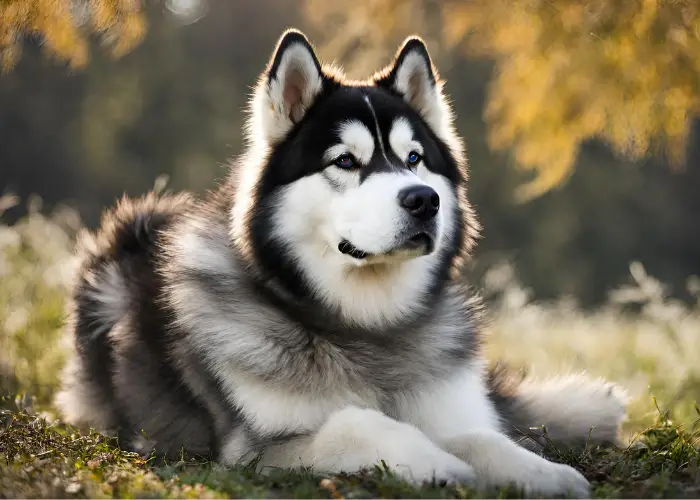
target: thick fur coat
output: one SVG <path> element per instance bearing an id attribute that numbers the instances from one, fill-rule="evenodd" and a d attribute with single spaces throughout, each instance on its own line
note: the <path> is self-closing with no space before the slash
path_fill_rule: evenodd
<path id="1" fill-rule="evenodd" d="M 70 325 L 75 354 L 67 367 L 58 404 L 68 422 L 116 433 L 123 447 L 144 453 L 204 455 L 229 465 L 259 459 L 258 467 L 312 467 L 319 471 L 358 471 L 384 461 L 406 479 L 417 482 L 433 479 L 485 486 L 515 484 L 531 494 L 588 496 L 588 481 L 571 467 L 546 460 L 537 453 L 546 439 L 530 428 L 545 425 L 552 441 L 574 446 L 587 441 L 614 443 L 625 412 L 620 390 L 605 382 L 570 376 L 540 383 L 516 378 L 501 369 L 489 370 L 482 354 L 481 303 L 459 276 L 480 228 L 466 197 L 467 162 L 440 79 L 420 38 L 410 38 L 401 46 L 392 64 L 363 82 L 348 81 L 337 68 L 322 66 L 305 35 L 290 29 L 281 38 L 254 91 L 248 124 L 246 152 L 232 162 L 230 175 L 217 190 L 200 199 L 184 194 L 125 199 L 105 214 L 100 229 L 81 240 L 82 266 L 74 294 Z"/>

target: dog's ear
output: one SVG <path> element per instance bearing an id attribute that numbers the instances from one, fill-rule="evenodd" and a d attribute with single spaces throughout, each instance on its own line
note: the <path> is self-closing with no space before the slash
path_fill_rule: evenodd
<path id="1" fill-rule="evenodd" d="M 258 85 L 255 98 L 257 102 L 254 112 L 257 116 L 266 140 L 271 143 L 282 139 L 296 123 L 300 121 L 323 88 L 323 74 L 321 66 L 312 46 L 304 34 L 299 31 L 290 29 L 283 34 L 279 40 L 269 64 Z"/>
<path id="2" fill-rule="evenodd" d="M 450 110 L 442 93 L 438 75 L 433 65 L 427 48 L 423 40 L 414 36 L 406 39 L 397 52 L 393 63 L 375 76 L 375 85 L 389 89 L 399 94 L 419 113 L 433 130 L 439 134 L 450 121 Z"/>

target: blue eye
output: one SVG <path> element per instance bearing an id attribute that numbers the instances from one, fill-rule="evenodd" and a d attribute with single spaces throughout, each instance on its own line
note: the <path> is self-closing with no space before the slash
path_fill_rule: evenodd
<path id="1" fill-rule="evenodd" d="M 407 163 L 409 167 L 414 167 L 418 165 L 422 159 L 421 155 L 415 151 L 411 151 L 408 156 Z"/>
<path id="2" fill-rule="evenodd" d="M 338 157 L 333 163 L 340 168 L 346 169 L 350 169 L 356 166 L 354 158 L 350 154 L 346 153 Z"/>

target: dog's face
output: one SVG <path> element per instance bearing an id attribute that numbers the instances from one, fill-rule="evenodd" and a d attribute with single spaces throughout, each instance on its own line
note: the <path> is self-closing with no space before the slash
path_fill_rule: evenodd
<path id="1" fill-rule="evenodd" d="M 462 210 L 458 201 L 462 175 L 459 168 L 458 145 L 451 127 L 450 114 L 424 44 L 416 38 L 406 40 L 392 65 L 366 82 L 344 82 L 336 70 L 324 70 L 305 36 L 293 31 L 284 34 L 254 96 L 251 124 L 252 158 L 242 169 L 233 214 L 233 238 L 251 240 L 254 258 L 295 293 L 311 295 L 340 311 L 347 321 L 368 325 L 389 322 L 419 308 L 423 297 L 437 280 L 443 279 L 462 242 Z"/>

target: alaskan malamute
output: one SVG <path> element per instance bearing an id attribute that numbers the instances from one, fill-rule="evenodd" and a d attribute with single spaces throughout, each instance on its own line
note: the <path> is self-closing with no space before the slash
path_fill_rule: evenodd
<path id="1" fill-rule="evenodd" d="M 104 216 L 100 230 L 82 240 L 83 262 L 74 294 L 70 322 L 76 354 L 66 369 L 64 385 L 57 402 L 68 422 L 116 433 L 123 447 L 144 453 L 206 455 L 228 465 L 258 459 L 258 467 L 311 467 L 320 472 L 358 471 L 383 461 L 408 481 L 436 480 L 490 487 L 513 483 L 529 494 L 587 496 L 589 482 L 573 468 L 540 457 L 543 439 L 573 445 L 588 441 L 615 442 L 625 413 L 623 393 L 608 383 L 569 376 L 538 385 L 488 368 L 481 349 L 480 303 L 459 276 L 480 227 L 466 197 L 467 163 L 441 82 L 421 39 L 407 38 L 390 65 L 365 81 L 348 81 L 337 68 L 322 65 L 302 32 L 285 31 L 253 93 L 244 154 L 232 162 L 230 177 L 201 201 L 187 195 L 155 195 L 123 200 Z M 544 425 L 549 434 L 544 438 L 531 428 Z"/>

